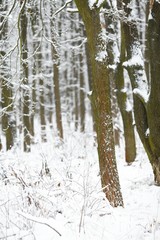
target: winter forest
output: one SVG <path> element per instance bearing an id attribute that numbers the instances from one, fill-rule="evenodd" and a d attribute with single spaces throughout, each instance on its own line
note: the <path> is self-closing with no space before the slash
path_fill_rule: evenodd
<path id="1" fill-rule="evenodd" d="M 73 240 L 160 240 L 160 235 L 160 0 L 33 0 L 0 0 L 0 191 L 0 240 Z"/>

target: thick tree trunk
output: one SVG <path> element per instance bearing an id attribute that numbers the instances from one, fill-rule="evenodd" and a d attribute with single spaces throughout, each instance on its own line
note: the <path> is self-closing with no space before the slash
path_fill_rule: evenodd
<path id="1" fill-rule="evenodd" d="M 93 91 L 91 96 L 94 114 L 94 117 L 97 135 L 98 149 L 99 161 L 101 177 L 102 186 L 107 198 L 112 206 L 123 206 L 123 202 L 121 194 L 115 156 L 113 129 L 111 108 L 110 93 L 109 73 L 107 67 L 107 62 L 105 54 L 105 43 L 102 37 L 101 26 L 100 24 L 99 11 L 96 7 L 91 10 L 88 6 L 88 2 L 85 0 L 75 0 L 76 3 L 85 25 L 87 35 L 92 72 L 93 80 Z"/>
<path id="2" fill-rule="evenodd" d="M 139 62 L 132 62 L 134 56 L 138 57 L 141 50 L 140 49 L 137 26 L 135 21 L 123 23 L 123 28 L 125 35 L 125 43 L 127 54 L 127 61 L 124 65 L 126 66 L 131 82 L 133 90 L 135 120 L 138 133 L 145 149 L 153 169 L 154 176 L 156 185 L 160 185 L 160 150 L 159 146 L 160 138 L 160 111 L 158 107 L 160 103 L 159 93 L 160 91 L 160 83 L 159 79 L 160 73 L 160 31 L 159 27 L 160 23 L 160 3 L 154 1 L 152 12 L 153 18 L 149 20 L 148 35 L 148 41 L 149 45 L 148 48 L 149 58 L 151 70 L 151 87 L 150 96 L 147 102 L 144 95 L 145 88 L 148 84 L 147 79 L 143 78 L 144 66 Z M 125 0 L 125 11 L 128 17 L 131 11 L 128 4 L 131 0 Z"/>
<path id="3" fill-rule="evenodd" d="M 149 20 L 148 29 L 148 43 L 149 43 L 148 47 L 150 66 L 151 72 L 150 70 L 151 76 L 151 90 L 147 109 L 148 117 L 149 136 L 150 146 L 151 146 L 154 158 L 152 161 L 153 161 L 153 169 L 155 177 L 155 181 L 159 186 L 160 184 L 160 107 L 159 109 L 160 103 L 160 4 L 159 2 L 155 0 L 153 4 L 152 10 L 151 12 L 153 17 L 154 18 Z"/>

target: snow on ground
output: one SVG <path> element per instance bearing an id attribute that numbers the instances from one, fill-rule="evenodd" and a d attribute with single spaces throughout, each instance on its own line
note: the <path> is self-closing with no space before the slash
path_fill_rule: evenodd
<path id="1" fill-rule="evenodd" d="M 123 141 L 120 147 L 116 149 L 118 166 L 121 185 L 125 207 L 113 209 L 105 198 L 101 191 L 96 146 L 92 134 L 72 133 L 70 132 L 63 143 L 56 138 L 52 139 L 47 143 L 42 144 L 38 143 L 34 145 L 31 153 L 22 153 L 18 148 L 8 152 L 0 152 L 0 187 L 1 191 L 0 198 L 0 239 L 15 240 L 90 240 L 160 240 L 160 188 L 154 185 L 152 172 L 146 156 L 140 146 L 136 162 L 131 166 L 127 166 L 124 160 Z"/>

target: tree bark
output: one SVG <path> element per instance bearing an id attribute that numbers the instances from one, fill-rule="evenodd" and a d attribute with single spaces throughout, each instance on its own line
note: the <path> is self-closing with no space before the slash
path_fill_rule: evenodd
<path id="1" fill-rule="evenodd" d="M 119 107 L 123 122 L 124 135 L 125 145 L 125 159 L 128 164 L 130 164 L 135 160 L 136 156 L 136 146 L 134 129 L 133 118 L 133 111 L 131 107 L 132 106 L 128 107 L 129 103 L 129 101 L 125 84 L 124 76 L 123 63 L 125 60 L 125 47 L 124 34 L 122 30 L 121 32 L 120 49 L 120 56 L 118 60 L 116 58 L 114 54 L 115 52 L 115 48 L 118 49 L 118 43 L 116 39 L 117 35 L 116 33 L 117 23 L 116 23 L 113 15 L 110 15 L 105 17 L 106 28 L 109 38 L 107 42 L 108 61 L 110 66 L 114 66 L 114 69 L 110 68 L 110 79 L 111 85 L 113 89 L 112 92 L 113 92 L 112 96 L 115 97 L 115 87 L 116 89 L 116 93 Z M 112 10 L 112 6 L 106 3 L 105 8 L 109 10 Z M 114 99 L 114 104 L 116 108 L 116 102 Z"/>
<path id="2" fill-rule="evenodd" d="M 125 64 L 131 81 L 133 91 L 134 107 L 135 120 L 138 133 L 145 149 L 151 164 L 153 171 L 156 184 L 160 186 L 160 151 L 159 147 L 160 137 L 159 130 L 160 132 L 160 111 L 158 107 L 160 103 L 159 93 L 160 91 L 160 83 L 159 79 L 160 73 L 160 31 L 159 27 L 160 23 L 160 19 L 159 15 L 160 9 L 160 2 L 154 1 L 152 9 L 152 13 L 153 19 L 149 19 L 148 34 L 148 50 L 150 66 L 151 70 L 150 74 L 151 80 L 151 89 L 148 101 L 146 100 L 143 93 L 146 86 L 146 93 L 148 90 L 148 83 L 147 79 L 143 78 L 144 67 L 142 63 L 138 62 L 133 64 L 129 64 L 134 57 L 134 56 L 138 56 L 139 52 L 141 51 L 139 41 L 137 26 L 134 20 L 126 22 L 123 22 L 123 30 L 125 34 L 125 43 L 127 55 L 128 64 Z M 128 18 L 132 10 L 128 7 L 130 0 L 125 0 L 124 9 Z"/>
<path id="3" fill-rule="evenodd" d="M 97 135 L 98 149 L 99 161 L 101 178 L 102 186 L 104 192 L 111 205 L 115 207 L 119 206 L 123 206 L 123 202 L 120 187 L 115 156 L 113 129 L 111 107 L 110 94 L 110 90 L 109 73 L 108 73 L 106 57 L 101 58 L 101 54 L 105 52 L 105 42 L 102 37 L 99 13 L 99 9 L 95 6 L 91 11 L 86 0 L 74 0 L 79 10 L 79 12 L 84 22 L 88 41 L 89 51 L 91 62 L 93 85 L 93 91 L 91 96 L 95 123 Z"/>
<path id="4" fill-rule="evenodd" d="M 60 91 L 59 76 L 59 68 L 60 60 L 57 49 L 58 46 L 55 34 L 55 26 L 53 20 L 51 20 L 51 29 L 52 47 L 52 51 L 53 69 L 53 82 L 55 98 L 56 117 L 56 122 L 57 126 L 58 134 L 61 139 L 63 139 L 63 127 L 62 122 L 61 105 Z M 51 17 L 53 13 L 53 6 L 51 6 Z"/>
<path id="5" fill-rule="evenodd" d="M 84 132 L 85 130 L 85 93 L 84 88 L 85 90 L 84 81 L 83 65 L 83 59 L 82 52 L 79 55 L 80 67 L 80 74 L 79 72 L 80 76 L 79 75 L 80 79 L 80 128 L 81 132 Z M 81 51 L 83 51 L 83 50 L 81 47 Z"/>
<path id="6" fill-rule="evenodd" d="M 0 72 L 1 90 L 1 94 L 2 112 L 3 110 L 2 117 L 2 130 L 4 131 L 6 140 L 6 150 L 7 150 L 11 149 L 14 144 L 15 132 L 15 120 L 14 115 L 12 97 L 13 99 L 12 92 L 12 86 L 9 73 L 10 71 L 8 63 L 9 62 L 5 55 L 7 50 L 7 43 L 8 23 L 6 19 L 5 21 L 5 15 L 3 15 L 7 10 L 7 1 L 5 1 L 5 2 L 0 9 L 1 14 L 0 21 L 1 26 L 0 27 L 0 63 L 1 61 L 0 68 Z"/>
<path id="7" fill-rule="evenodd" d="M 147 108 L 148 118 L 149 136 L 149 140 L 150 144 L 153 154 L 153 159 L 151 160 L 153 168 L 155 179 L 156 184 L 160 186 L 160 145 L 159 147 L 160 141 L 160 108 L 159 110 L 160 102 L 160 26 L 160 4 L 159 2 L 155 0 L 153 4 L 151 13 L 153 18 L 149 20 L 148 27 L 148 42 L 150 67 L 151 81 L 151 88 L 149 100 Z"/>
<path id="8" fill-rule="evenodd" d="M 25 152 L 29 152 L 31 150 L 30 147 L 31 143 L 30 126 L 30 94 L 28 84 L 28 77 L 29 73 L 28 66 L 28 57 L 27 38 L 27 21 L 28 23 L 26 12 L 26 1 L 24 1 L 21 9 L 20 16 L 20 54 L 21 54 L 20 58 L 21 62 L 22 74 L 23 82 L 22 80 L 23 86 L 22 84 L 23 98 L 22 100 L 23 104 L 23 127 L 24 141 L 23 139 L 24 150 Z"/>

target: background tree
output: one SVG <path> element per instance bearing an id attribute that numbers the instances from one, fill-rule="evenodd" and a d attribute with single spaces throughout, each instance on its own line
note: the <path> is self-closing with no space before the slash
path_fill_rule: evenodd
<path id="1" fill-rule="evenodd" d="M 148 103 L 147 108 L 148 126 L 149 130 L 149 145 L 150 147 L 149 149 L 147 148 L 148 155 L 153 168 L 155 179 L 156 184 L 160 186 L 160 151 L 159 146 L 160 138 L 159 134 L 160 126 L 160 110 L 158 106 L 159 106 L 160 102 L 159 91 L 160 93 L 160 27 L 159 29 L 160 23 L 160 2 L 155 0 L 152 6 L 151 13 L 153 18 L 149 19 L 148 30 L 148 39 L 149 57 L 150 67 L 151 85 L 151 89 Z M 152 151 L 150 155 L 150 149 Z"/>
<path id="2" fill-rule="evenodd" d="M 31 139 L 30 130 L 30 95 L 28 77 L 29 79 L 28 59 L 27 31 L 27 25 L 28 21 L 27 17 L 26 8 L 27 0 L 26 0 L 22 2 L 21 7 L 19 18 L 19 22 L 20 46 L 20 51 L 21 71 L 22 82 L 21 87 L 22 93 L 22 97 L 21 102 L 22 100 L 23 127 L 24 140 L 23 141 L 24 151 L 29 152 L 30 150 Z"/>
<path id="3" fill-rule="evenodd" d="M 136 143 L 135 139 L 134 126 L 133 113 L 132 106 L 129 100 L 128 94 L 128 90 L 124 75 L 123 62 L 125 62 L 125 47 L 124 36 L 123 31 L 118 32 L 118 23 L 117 19 L 114 15 L 115 9 L 116 11 L 117 6 L 113 6 L 109 2 L 105 4 L 105 9 L 110 13 L 105 15 L 105 22 L 108 39 L 107 37 L 107 45 L 108 61 L 110 68 L 110 82 L 112 90 L 112 99 L 115 98 L 113 101 L 115 106 L 113 111 L 115 112 L 116 104 L 116 95 L 117 97 L 118 105 L 120 110 L 123 122 L 124 135 L 125 145 L 125 159 L 128 164 L 132 163 L 136 157 Z M 119 116 L 113 116 L 116 118 Z M 119 38 L 117 37 L 121 34 Z"/>
<path id="4" fill-rule="evenodd" d="M 63 127 L 62 122 L 61 105 L 60 87 L 59 82 L 59 73 L 60 59 L 58 51 L 58 42 L 56 38 L 58 37 L 56 34 L 56 26 L 55 22 L 56 22 L 54 15 L 55 9 L 53 5 L 51 5 L 51 29 L 51 46 L 52 52 L 53 70 L 53 81 L 55 100 L 56 117 L 56 121 L 58 133 L 61 139 L 63 139 Z"/>
<path id="5" fill-rule="evenodd" d="M 130 0 L 124 0 L 121 9 L 123 9 L 126 15 L 126 19 L 122 23 L 122 30 L 125 36 L 125 45 L 127 54 L 126 59 L 127 61 L 122 64 L 127 70 L 130 78 L 133 91 L 134 109 L 135 120 L 138 133 L 145 149 L 149 159 L 152 166 L 156 184 L 160 186 L 160 177 L 159 144 L 159 139 L 156 132 L 159 132 L 160 126 L 159 118 L 160 112 L 157 107 L 159 103 L 159 51 L 160 35 L 159 28 L 157 27 L 160 22 L 158 11 L 160 6 L 158 2 L 154 1 L 151 11 L 152 13 L 152 18 L 149 19 L 148 34 L 148 47 L 150 67 L 151 85 L 149 86 L 144 70 L 144 61 L 142 55 L 142 50 L 139 39 L 139 34 L 138 30 L 135 16 L 132 12 L 132 8 L 130 6 Z M 150 87 L 151 89 L 149 93 Z"/>
<path id="6" fill-rule="evenodd" d="M 9 150 L 14 145 L 15 135 L 15 118 L 13 108 L 13 97 L 12 90 L 13 86 L 11 83 L 11 79 L 9 59 L 7 55 L 7 47 L 9 44 L 7 39 L 8 37 L 8 18 L 6 18 L 6 14 L 8 9 L 8 1 L 0 1 L 0 15 L 1 13 L 0 20 L 0 71 L 1 91 L 1 95 L 2 115 L 2 129 L 5 134 L 6 144 L 6 149 Z"/>

